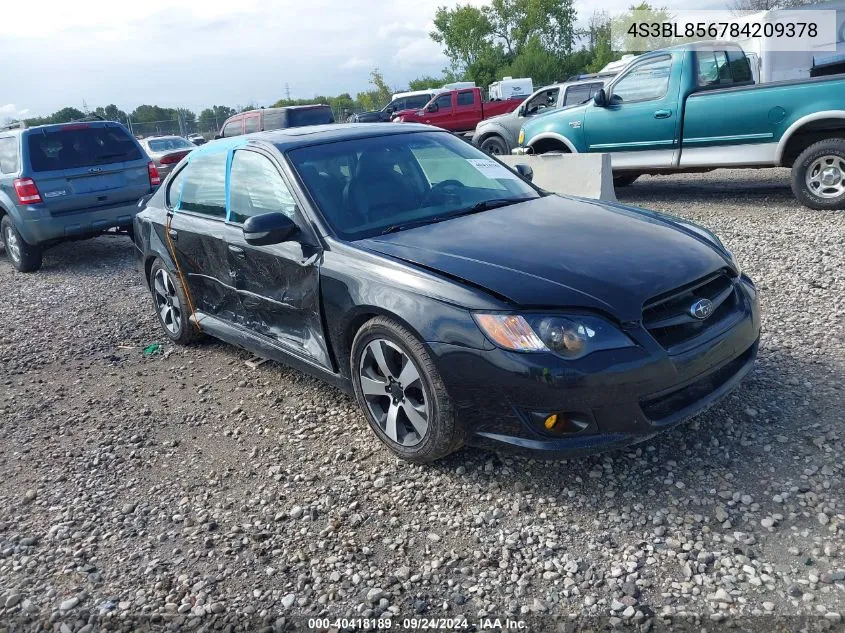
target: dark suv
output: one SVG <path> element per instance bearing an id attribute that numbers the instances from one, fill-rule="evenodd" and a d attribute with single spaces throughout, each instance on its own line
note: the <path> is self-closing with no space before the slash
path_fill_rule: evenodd
<path id="1" fill-rule="evenodd" d="M 321 104 L 292 106 L 273 108 L 265 108 L 243 112 L 233 116 L 226 120 L 216 138 L 227 138 L 256 132 L 305 126 L 326 124 L 335 122 L 333 111 L 329 105 Z"/>
<path id="2" fill-rule="evenodd" d="M 131 230 L 138 200 L 155 189 L 160 183 L 158 172 L 139 144 L 120 123 L 106 121 L 86 121 L 25 128 L 22 124 L 0 127 L 0 231 L 10 261 L 20 272 L 30 272 L 41 268 L 43 249 L 63 241 L 93 237 L 113 228 Z"/>

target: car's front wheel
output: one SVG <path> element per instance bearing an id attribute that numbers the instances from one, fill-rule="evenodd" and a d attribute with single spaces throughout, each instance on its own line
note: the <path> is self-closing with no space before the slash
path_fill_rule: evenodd
<path id="1" fill-rule="evenodd" d="M 177 276 L 169 271 L 161 260 L 157 259 L 152 266 L 150 274 L 150 288 L 154 307 L 159 322 L 168 338 L 177 344 L 186 345 L 196 340 L 199 336 L 198 330 L 190 321 L 189 305 L 180 281 Z"/>
<path id="2" fill-rule="evenodd" d="M 444 457 L 463 444 L 463 434 L 456 421 L 448 394 L 440 376 L 425 347 L 411 332 L 389 318 L 376 317 L 363 325 L 354 338 L 351 353 L 351 374 L 356 397 L 370 426 L 381 441 L 397 456 L 416 463 L 428 463 Z"/>
<path id="3" fill-rule="evenodd" d="M 480 148 L 488 154 L 496 156 L 508 154 L 508 148 L 506 142 L 501 137 L 493 135 L 488 137 L 481 143 Z"/>
<path id="4" fill-rule="evenodd" d="M 34 272 L 41 268 L 42 264 L 42 250 L 37 246 L 31 245 L 25 242 L 17 230 L 9 215 L 4 215 L 0 224 L 0 231 L 6 252 L 12 265 L 20 272 Z"/>
<path id="5" fill-rule="evenodd" d="M 845 139 L 837 138 L 830 138 L 815 143 L 807 148 L 796 158 L 792 168 L 792 186 L 793 192 L 798 201 L 809 208 L 821 210 L 845 209 Z"/>

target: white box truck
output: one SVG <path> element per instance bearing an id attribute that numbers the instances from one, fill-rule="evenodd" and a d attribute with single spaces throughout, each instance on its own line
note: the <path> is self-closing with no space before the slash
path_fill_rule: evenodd
<path id="1" fill-rule="evenodd" d="M 488 91 L 490 100 L 507 100 L 522 97 L 526 97 L 532 94 L 534 90 L 533 86 L 533 82 L 531 78 L 521 78 L 505 77 L 501 80 L 490 84 Z"/>

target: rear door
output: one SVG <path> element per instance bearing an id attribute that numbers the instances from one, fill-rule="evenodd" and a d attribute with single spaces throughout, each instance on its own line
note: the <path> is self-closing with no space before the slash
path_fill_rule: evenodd
<path id="1" fill-rule="evenodd" d="M 166 194 L 168 207 L 174 211 L 169 236 L 196 310 L 228 322 L 235 322 L 239 311 L 239 303 L 231 281 L 226 234 L 232 230 L 226 223 L 226 204 L 225 185 L 227 150 L 199 155 L 192 160 L 170 180 Z"/>
<path id="2" fill-rule="evenodd" d="M 481 103 L 477 99 L 475 90 L 462 90 L 457 92 L 453 121 L 454 125 L 453 129 L 461 131 L 474 129 L 481 116 L 480 111 L 482 107 Z"/>
<path id="3" fill-rule="evenodd" d="M 148 159 L 138 144 L 123 127 L 115 124 L 77 123 L 27 133 L 25 142 L 28 160 L 28 175 L 35 180 L 45 206 L 51 214 L 60 214 L 134 202 L 150 192 Z"/>
<path id="4" fill-rule="evenodd" d="M 310 234 L 307 224 L 303 222 L 287 181 L 282 175 L 276 160 L 268 154 L 250 149 L 239 149 L 234 152 L 230 175 L 229 225 L 233 230 L 227 232 L 232 281 L 240 303 L 238 318 L 239 325 L 300 357 L 324 367 L 331 367 L 320 315 L 319 271 L 320 249 L 310 245 L 313 241 L 301 237 Z M 292 241 L 266 246 L 252 246 L 243 239 L 242 226 L 248 217 L 271 212 L 283 212 L 300 225 L 301 232 Z"/>

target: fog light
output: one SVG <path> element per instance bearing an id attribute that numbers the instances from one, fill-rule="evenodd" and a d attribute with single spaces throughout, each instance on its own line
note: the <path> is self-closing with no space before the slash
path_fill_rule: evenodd
<path id="1" fill-rule="evenodd" d="M 545 419 L 544 425 L 547 430 L 552 430 L 555 426 L 557 424 L 558 418 L 557 414 L 552 414 Z"/>

